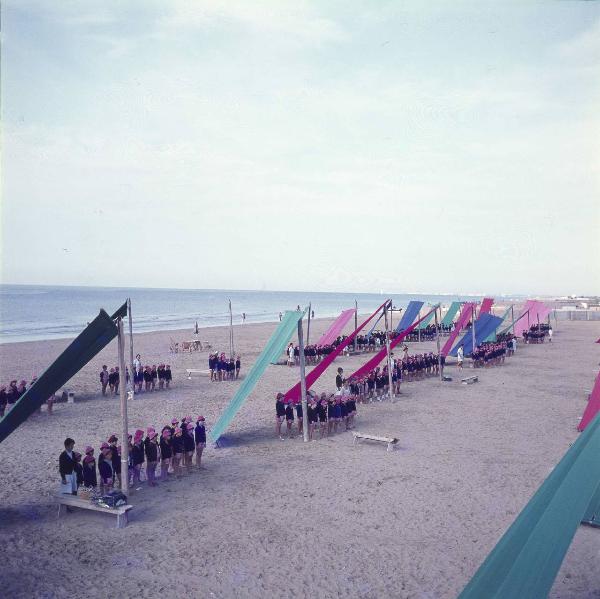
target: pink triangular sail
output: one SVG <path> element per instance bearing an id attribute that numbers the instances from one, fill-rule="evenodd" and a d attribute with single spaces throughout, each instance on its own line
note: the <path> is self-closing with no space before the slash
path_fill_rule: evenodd
<path id="1" fill-rule="evenodd" d="M 472 317 L 474 303 L 467 303 L 464 304 L 459 317 L 455 325 L 441 351 L 442 356 L 447 356 L 460 332 L 466 325 Z"/>
<path id="2" fill-rule="evenodd" d="M 587 405 L 578 428 L 579 431 L 583 431 L 590 422 L 593 419 L 600 409 L 600 371 L 596 378 L 594 387 L 591 394 Z"/>
<path id="3" fill-rule="evenodd" d="M 479 312 L 479 315 L 489 313 L 491 312 L 491 309 L 494 303 L 494 298 L 491 298 L 487 297 L 483 299 Z"/>
<path id="4" fill-rule="evenodd" d="M 342 342 L 336 347 L 334 351 L 327 355 L 321 362 L 317 364 L 313 370 L 306 375 L 306 389 L 309 390 L 312 386 L 335 359 L 354 339 L 357 334 L 391 301 L 387 299 L 379 308 Z M 285 393 L 285 398 L 298 402 L 301 398 L 301 389 L 300 382 L 299 382 Z"/>
<path id="5" fill-rule="evenodd" d="M 316 345 L 329 345 L 336 340 L 348 322 L 355 313 L 355 309 L 351 308 L 343 311 L 318 340 Z"/>

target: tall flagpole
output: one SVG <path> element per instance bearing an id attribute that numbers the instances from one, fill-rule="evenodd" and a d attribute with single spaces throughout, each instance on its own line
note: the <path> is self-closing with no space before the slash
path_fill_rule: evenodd
<path id="1" fill-rule="evenodd" d="M 131 300 L 129 297 L 127 300 L 127 306 L 129 326 L 129 354 L 130 362 L 129 366 L 130 370 L 130 385 L 131 399 L 134 399 L 135 387 L 134 377 L 135 377 L 134 363 L 133 334 L 132 319 L 131 304 Z"/>
<path id="2" fill-rule="evenodd" d="M 441 382 L 443 380 L 443 376 L 441 359 L 440 340 L 439 336 L 438 313 L 438 308 L 440 311 L 440 320 L 441 318 L 441 308 L 439 304 L 435 309 L 434 318 L 435 318 L 436 336 L 436 341 L 438 360 L 438 367 L 440 379 Z"/>
<path id="3" fill-rule="evenodd" d="M 127 397 L 125 375 L 124 335 L 122 320 L 120 316 L 117 320 L 118 336 L 119 381 L 121 418 L 122 422 L 121 443 L 121 491 L 127 496 L 129 489 L 129 471 L 128 469 L 129 455 L 128 424 Z"/>
<path id="4" fill-rule="evenodd" d="M 304 442 L 309 442 L 308 428 L 309 426 L 306 393 L 305 362 L 302 318 L 298 319 L 298 337 L 299 347 L 300 369 L 300 378 L 301 400 L 303 419 L 303 436 Z"/>
<path id="5" fill-rule="evenodd" d="M 387 304 L 384 307 L 385 334 L 386 338 L 387 360 L 388 370 L 388 376 L 389 394 L 391 399 L 395 397 L 393 392 L 392 377 L 392 367 L 390 345 L 390 334 L 388 324 L 388 309 Z M 391 306 L 391 300 L 390 302 L 390 308 Z"/>
<path id="6" fill-rule="evenodd" d="M 476 305 L 475 303 L 473 304 L 472 313 L 472 352 L 475 352 L 476 347 L 475 340 L 476 331 L 475 328 L 475 313 Z"/>
<path id="7" fill-rule="evenodd" d="M 230 325 L 230 332 L 229 330 L 230 336 L 229 342 L 230 346 L 230 359 L 234 357 L 234 346 L 233 327 L 233 323 L 232 310 L 231 299 L 229 299 L 229 303 Z"/>
<path id="8" fill-rule="evenodd" d="M 358 327 L 358 308 L 357 301 L 355 298 L 355 308 L 354 325 L 354 329 L 355 331 Z M 357 350 L 357 339 L 358 335 L 355 335 L 354 340 L 354 352 L 358 351 Z"/>

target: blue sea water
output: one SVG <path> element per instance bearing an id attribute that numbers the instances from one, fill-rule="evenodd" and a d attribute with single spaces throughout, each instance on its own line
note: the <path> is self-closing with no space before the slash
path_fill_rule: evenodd
<path id="1" fill-rule="evenodd" d="M 0 285 L 0 343 L 75 337 L 98 313 L 102 307 L 111 315 L 127 298 L 131 297 L 134 332 L 139 332 L 193 328 L 197 320 L 199 328 L 229 324 L 228 302 L 231 298 L 234 324 L 242 323 L 242 313 L 246 312 L 246 322 L 277 322 L 279 312 L 296 309 L 298 304 L 305 308 L 310 302 L 316 318 L 337 316 L 343 309 L 352 308 L 357 300 L 360 313 L 374 311 L 384 300 L 387 295 L 316 292 L 196 290 L 16 285 Z M 446 305 L 455 300 L 481 300 L 480 296 L 422 295 L 391 295 L 396 307 L 405 307 L 410 299 L 418 299 L 428 303 L 441 302 Z"/>

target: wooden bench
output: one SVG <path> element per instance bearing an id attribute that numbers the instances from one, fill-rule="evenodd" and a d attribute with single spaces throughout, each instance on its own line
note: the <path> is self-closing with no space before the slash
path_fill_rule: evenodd
<path id="1" fill-rule="evenodd" d="M 469 385 L 478 382 L 478 378 L 477 374 L 472 376 L 461 379 L 461 383 L 464 384 Z"/>
<path id="2" fill-rule="evenodd" d="M 387 450 L 388 452 L 393 450 L 394 446 L 399 440 L 395 438 L 379 436 L 357 432 L 354 432 L 353 435 L 354 436 L 353 445 L 356 445 L 359 440 L 362 439 L 372 440 L 374 441 L 383 442 L 387 444 Z"/>
<path id="3" fill-rule="evenodd" d="M 75 495 L 63 494 L 58 493 L 55 496 L 58 507 L 58 512 L 57 517 L 58 519 L 67 507 L 73 507 L 107 513 L 117 517 L 117 528 L 124 528 L 128 522 L 128 511 L 132 509 L 133 505 L 126 505 L 114 508 L 106 508 L 93 503 L 88 499 L 84 499 Z"/>
<path id="4" fill-rule="evenodd" d="M 186 371 L 188 379 L 191 379 L 191 375 L 193 374 L 197 374 L 201 376 L 209 376 L 210 374 L 209 370 L 195 369 L 186 369 Z"/>

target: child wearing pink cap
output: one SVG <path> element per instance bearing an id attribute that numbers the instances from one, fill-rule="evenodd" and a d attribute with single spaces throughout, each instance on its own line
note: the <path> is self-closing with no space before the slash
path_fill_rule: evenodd
<path id="1" fill-rule="evenodd" d="M 183 435 L 184 451 L 184 463 L 187 473 L 191 473 L 193 456 L 195 448 L 194 429 L 194 425 L 190 422 L 185 423 L 185 431 Z M 187 416 L 186 419 L 187 422 Z"/>
<path id="2" fill-rule="evenodd" d="M 173 455 L 172 462 L 174 472 L 179 478 L 181 475 L 181 463 L 183 455 L 184 449 L 183 432 L 181 428 L 177 427 L 175 430 L 175 435 L 172 440 Z"/>
<path id="3" fill-rule="evenodd" d="M 155 472 L 158 460 L 159 453 L 158 438 L 158 434 L 152 429 L 148 434 L 144 443 L 144 448 L 147 461 L 146 469 L 147 475 L 148 485 L 153 487 L 158 485 L 155 481 Z"/>
<path id="4" fill-rule="evenodd" d="M 83 485 L 88 488 L 97 488 L 96 461 L 94 455 L 94 449 L 90 446 L 85 447 L 85 456 L 83 460 Z M 108 444 L 106 444 L 107 448 Z"/>

